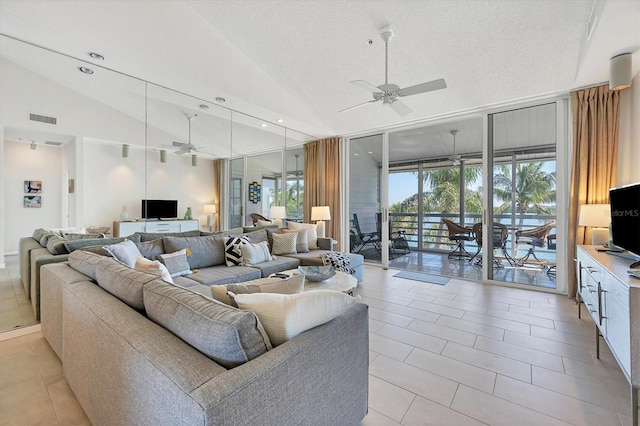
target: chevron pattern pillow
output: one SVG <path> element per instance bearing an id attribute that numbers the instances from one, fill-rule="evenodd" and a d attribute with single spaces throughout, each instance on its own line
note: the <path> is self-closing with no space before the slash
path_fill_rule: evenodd
<path id="1" fill-rule="evenodd" d="M 243 263 L 243 259 L 242 252 L 240 246 L 243 244 L 249 244 L 248 238 L 244 236 L 235 236 L 231 237 L 225 237 L 224 240 L 225 257 L 226 265 L 230 267 L 233 266 L 238 266 Z"/>

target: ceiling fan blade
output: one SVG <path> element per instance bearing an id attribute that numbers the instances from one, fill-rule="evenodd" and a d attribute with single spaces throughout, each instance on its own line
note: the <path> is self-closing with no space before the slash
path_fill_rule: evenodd
<path id="1" fill-rule="evenodd" d="M 181 142 L 175 141 L 173 141 L 172 144 L 173 147 L 177 147 L 182 148 L 187 147 L 189 144 Z"/>
<path id="2" fill-rule="evenodd" d="M 174 152 L 177 155 L 182 155 L 188 153 L 189 151 L 183 148 L 180 149 Z"/>
<path id="3" fill-rule="evenodd" d="M 398 96 L 407 96 L 443 89 L 447 87 L 444 79 L 439 79 L 428 82 L 419 84 L 398 90 Z"/>
<path id="4" fill-rule="evenodd" d="M 338 112 L 344 112 L 355 109 L 368 104 L 379 101 L 375 99 L 368 101 L 360 104 L 343 109 Z"/>
<path id="5" fill-rule="evenodd" d="M 396 100 L 391 103 L 390 102 L 390 107 L 397 113 L 402 116 L 408 115 L 409 114 L 413 111 L 405 104 L 398 100 Z"/>
<path id="6" fill-rule="evenodd" d="M 378 93 L 382 91 L 377 87 L 363 80 L 355 80 L 350 82 L 365 89 L 373 93 Z"/>

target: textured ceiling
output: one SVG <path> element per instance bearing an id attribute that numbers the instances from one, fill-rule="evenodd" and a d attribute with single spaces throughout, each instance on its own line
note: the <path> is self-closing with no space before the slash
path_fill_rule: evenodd
<path id="1" fill-rule="evenodd" d="M 289 128 L 317 136 L 349 134 L 436 117 L 516 100 L 569 91 L 580 86 L 608 81 L 608 58 L 619 51 L 637 49 L 640 44 L 640 0 L 599 0 L 595 35 L 587 39 L 587 21 L 594 2 L 587 0 L 393 0 L 327 0 L 275 1 L 253 0 L 147 1 L 0 0 L 0 32 L 83 59 L 88 51 L 97 51 L 107 56 L 104 66 L 209 100 L 224 95 L 227 107 L 273 122 L 282 117 Z M 379 36 L 379 29 L 391 23 L 396 35 L 389 43 L 389 81 L 404 87 L 444 77 L 448 88 L 402 99 L 414 112 L 404 118 L 378 103 L 342 113 L 341 109 L 367 101 L 372 95 L 349 82 L 358 78 L 379 86 L 384 80 L 384 44 Z M 638 53 L 634 55 L 634 74 L 638 72 Z"/>

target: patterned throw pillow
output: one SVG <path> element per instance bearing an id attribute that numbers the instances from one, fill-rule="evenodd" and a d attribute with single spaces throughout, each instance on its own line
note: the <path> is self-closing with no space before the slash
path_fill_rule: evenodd
<path id="1" fill-rule="evenodd" d="M 320 254 L 322 261 L 325 266 L 333 266 L 335 270 L 344 272 L 353 275 L 356 273 L 355 269 L 351 267 L 350 259 L 348 255 L 340 252 L 329 252 Z"/>
<path id="2" fill-rule="evenodd" d="M 298 233 L 285 233 L 281 234 L 275 233 L 273 235 L 273 242 L 272 253 L 275 255 L 279 255 L 292 254 L 297 253 L 296 249 L 297 237 Z"/>
<path id="3" fill-rule="evenodd" d="M 241 244 L 240 246 L 242 254 L 243 262 L 243 266 L 250 266 L 255 265 L 273 260 L 269 251 L 269 247 L 268 242 L 264 241 L 256 244 Z"/>
<path id="4" fill-rule="evenodd" d="M 297 233 L 296 244 L 296 253 L 306 253 L 310 252 L 307 239 L 307 229 L 291 230 L 287 229 L 283 229 L 281 233 Z"/>
<path id="5" fill-rule="evenodd" d="M 240 246 L 242 244 L 249 244 L 248 238 L 244 236 L 235 236 L 231 237 L 224 237 L 225 260 L 227 266 L 237 266 L 241 265 L 243 261 L 242 252 Z"/>
<path id="6" fill-rule="evenodd" d="M 187 249 L 182 249 L 173 253 L 158 255 L 157 260 L 164 264 L 172 277 L 182 276 L 191 274 L 190 266 L 187 260 Z"/>

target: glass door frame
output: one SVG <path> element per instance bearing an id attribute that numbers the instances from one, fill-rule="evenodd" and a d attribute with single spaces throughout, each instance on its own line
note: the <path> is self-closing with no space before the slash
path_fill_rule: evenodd
<path id="1" fill-rule="evenodd" d="M 482 110 L 424 121 L 407 126 L 397 126 L 375 131 L 354 134 L 343 137 L 343 152 L 341 168 L 342 218 L 342 240 L 349 237 L 349 200 L 350 178 L 349 161 L 351 153 L 350 146 L 351 140 L 381 134 L 383 138 L 383 158 L 380 178 L 381 182 L 380 207 L 383 223 L 381 231 L 382 235 L 383 247 L 388 247 L 389 239 L 388 229 L 389 171 L 389 132 L 420 127 L 431 124 L 435 125 L 464 119 L 482 117 L 483 123 L 482 155 L 483 211 L 483 247 L 490 247 L 492 230 L 493 216 L 493 131 L 490 121 L 492 115 L 518 108 L 532 107 L 545 103 L 556 102 L 556 158 L 557 168 L 556 181 L 557 197 L 556 201 L 557 215 L 557 256 L 556 263 L 559 277 L 566 276 L 569 267 L 567 257 L 562 254 L 567 253 L 568 198 L 571 164 L 570 160 L 571 144 L 571 128 L 569 122 L 569 97 L 565 93 L 530 100 L 525 102 L 520 101 L 507 103 Z M 482 282 L 520 288 L 533 288 L 526 285 L 495 281 L 490 278 L 492 274 L 493 250 L 483 250 L 482 273 Z M 554 290 L 535 287 L 535 290 L 562 293 L 567 293 L 567 279 L 558 279 Z M 382 250 L 382 267 L 387 270 L 389 265 L 388 251 Z"/>

